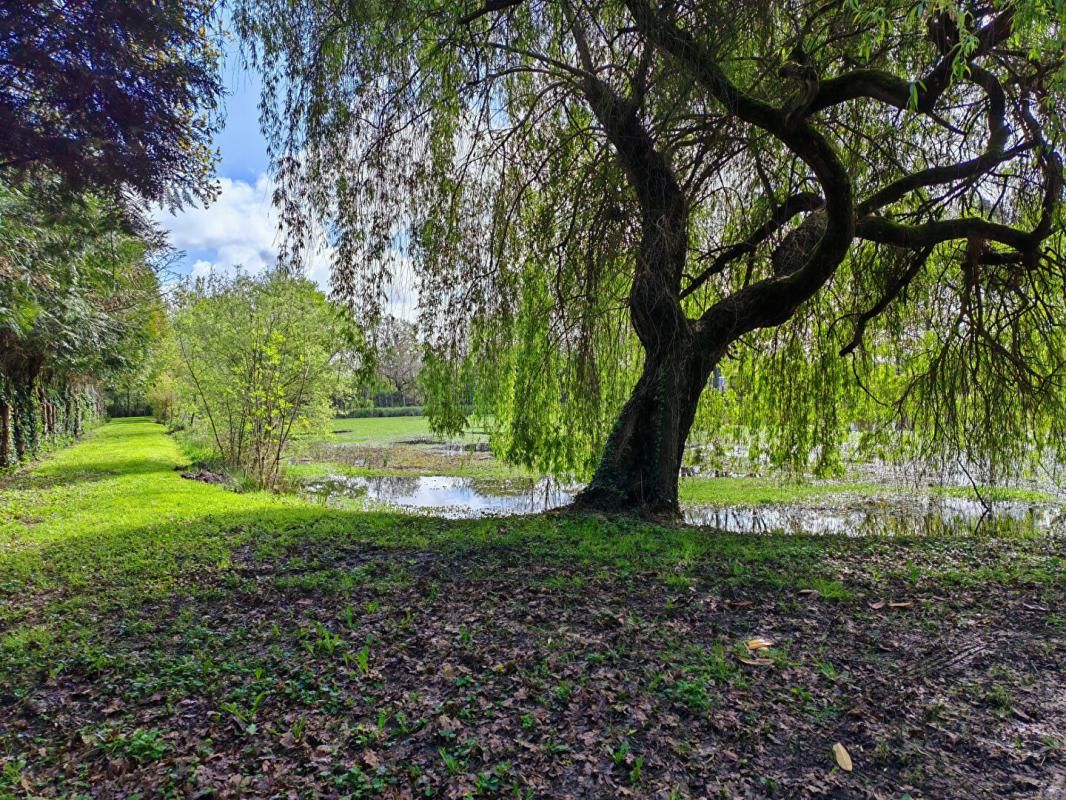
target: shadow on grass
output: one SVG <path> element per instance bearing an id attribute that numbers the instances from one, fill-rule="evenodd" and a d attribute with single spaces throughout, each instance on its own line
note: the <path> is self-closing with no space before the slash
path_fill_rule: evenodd
<path id="1" fill-rule="evenodd" d="M 722 534 L 706 529 L 662 527 L 629 520 L 555 514 L 470 520 L 454 520 L 392 513 L 337 510 L 260 495 L 227 495 L 234 503 L 263 504 L 242 512 L 206 512 L 180 520 L 164 518 L 155 524 L 131 526 L 102 518 L 95 526 L 12 551 L 0 551 L 0 592 L 13 607 L 34 608 L 36 614 L 66 613 L 74 605 L 102 615 L 146 599 L 184 592 L 193 584 L 214 584 L 248 563 L 283 563 L 285 569 L 343 569 L 367 551 L 428 551 L 464 567 L 527 563 L 549 568 L 583 567 L 608 569 L 623 577 L 724 565 L 724 570 L 746 570 L 733 564 L 758 564 L 761 571 L 775 571 L 790 583 L 815 569 L 826 547 L 826 540 L 807 537 L 747 537 Z"/>

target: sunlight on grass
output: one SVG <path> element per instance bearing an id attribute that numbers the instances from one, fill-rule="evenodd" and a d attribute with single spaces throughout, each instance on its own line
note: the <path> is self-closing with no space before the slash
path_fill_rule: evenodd
<path id="1" fill-rule="evenodd" d="M 824 572 L 823 560 L 834 554 L 876 553 L 883 546 L 876 541 L 847 543 L 835 537 L 733 536 L 695 528 L 660 526 L 637 520 L 560 515 L 462 520 L 333 509 L 295 496 L 258 492 L 240 493 L 180 477 L 188 459 L 161 426 L 144 419 L 113 421 L 0 490 L 0 625 L 6 649 L 50 639 L 48 624 L 67 630 L 67 639 L 79 638 L 78 624 L 92 626 L 115 610 L 198 591 L 213 591 L 240 571 L 239 559 L 284 559 L 295 551 L 311 552 L 328 574 L 339 552 L 368 547 L 432 549 L 461 560 L 482 552 L 513 549 L 536 563 L 609 568 L 621 574 L 657 573 L 682 586 L 695 571 L 715 569 L 737 580 L 786 587 L 833 586 L 833 594 L 847 596 Z M 732 481 L 724 492 L 705 481 L 685 485 L 701 489 L 700 499 L 795 498 L 824 488 Z M 1040 553 L 1037 540 L 1033 552 L 1015 552 L 997 566 L 996 579 L 1051 580 L 1057 566 Z M 959 567 L 933 559 L 922 569 L 924 577 L 957 573 Z M 932 552 L 936 541 L 912 545 Z M 47 628 L 11 628 L 20 624 Z"/>
<path id="2" fill-rule="evenodd" d="M 426 416 L 398 416 L 394 417 L 337 418 L 332 421 L 331 426 L 334 441 L 348 443 L 380 443 L 397 442 L 415 439 L 435 439 Z M 462 442 L 482 441 L 486 439 L 483 433 L 468 432 L 458 437 L 449 437 Z"/>

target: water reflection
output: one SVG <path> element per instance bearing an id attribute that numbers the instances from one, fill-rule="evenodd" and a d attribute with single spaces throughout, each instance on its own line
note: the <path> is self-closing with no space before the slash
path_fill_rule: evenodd
<path id="1" fill-rule="evenodd" d="M 752 506 L 686 506 L 683 511 L 686 522 L 731 532 L 762 534 L 774 532 L 860 536 L 926 535 L 975 532 L 1025 533 L 1066 526 L 1066 507 L 1057 504 L 1002 501 L 992 503 L 993 513 L 989 515 L 978 501 L 964 498 L 900 495 L 871 498 L 850 498 L 842 505 L 779 504 Z M 483 482 L 468 478 L 438 476 L 365 478 L 335 475 L 305 483 L 305 492 L 328 501 L 362 501 L 365 506 L 382 504 L 408 510 L 431 510 L 435 515 L 458 518 L 537 513 L 564 505 L 572 501 L 574 490 L 547 479 L 536 481 Z"/>
<path id="2" fill-rule="evenodd" d="M 1029 533 L 1066 524 L 1063 508 L 1050 505 L 1013 502 L 994 502 L 990 515 L 978 501 L 959 498 L 917 498 L 895 496 L 841 508 L 780 504 L 751 507 L 688 507 L 684 509 L 685 520 L 691 524 L 704 525 L 736 533 L 760 533 L 829 534 L 857 536 L 928 535 L 977 532 Z"/>
<path id="3" fill-rule="evenodd" d="M 468 478 L 438 476 L 418 477 L 378 477 L 374 478 L 330 476 L 306 484 L 305 489 L 315 497 L 361 499 L 370 503 L 380 503 L 407 509 L 432 509 L 440 516 L 451 518 L 468 518 L 492 515 L 525 514 L 540 512 L 568 504 L 574 495 L 553 481 L 495 483 L 491 489 Z"/>

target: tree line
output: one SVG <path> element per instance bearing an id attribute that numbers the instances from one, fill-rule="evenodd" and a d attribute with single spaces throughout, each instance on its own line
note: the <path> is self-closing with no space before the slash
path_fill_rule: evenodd
<path id="1" fill-rule="evenodd" d="M 105 389 L 141 369 L 164 320 L 157 269 L 166 261 L 165 241 L 148 220 L 148 203 L 180 204 L 214 197 L 212 134 L 217 127 L 221 90 L 213 3 L 157 3 L 144 0 L 73 3 L 29 0 L 0 6 L 0 470 L 37 455 L 42 448 L 77 435 L 104 414 Z"/>

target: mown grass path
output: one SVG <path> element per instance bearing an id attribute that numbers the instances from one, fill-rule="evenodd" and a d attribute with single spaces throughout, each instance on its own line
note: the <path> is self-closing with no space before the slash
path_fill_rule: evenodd
<path id="1" fill-rule="evenodd" d="M 145 420 L 115 421 L 0 488 L 0 798 L 17 797 L 886 797 L 1053 797 L 1066 788 L 1066 594 L 1062 533 L 1021 539 L 895 539 L 724 536 L 713 531 L 564 515 L 466 521 L 332 510 L 290 497 L 234 492 L 180 477 L 185 458 L 161 427 Z M 831 752 L 838 741 L 852 754 L 854 772 L 841 772 Z M 774 643 L 758 653 L 745 646 L 756 635 Z"/>

